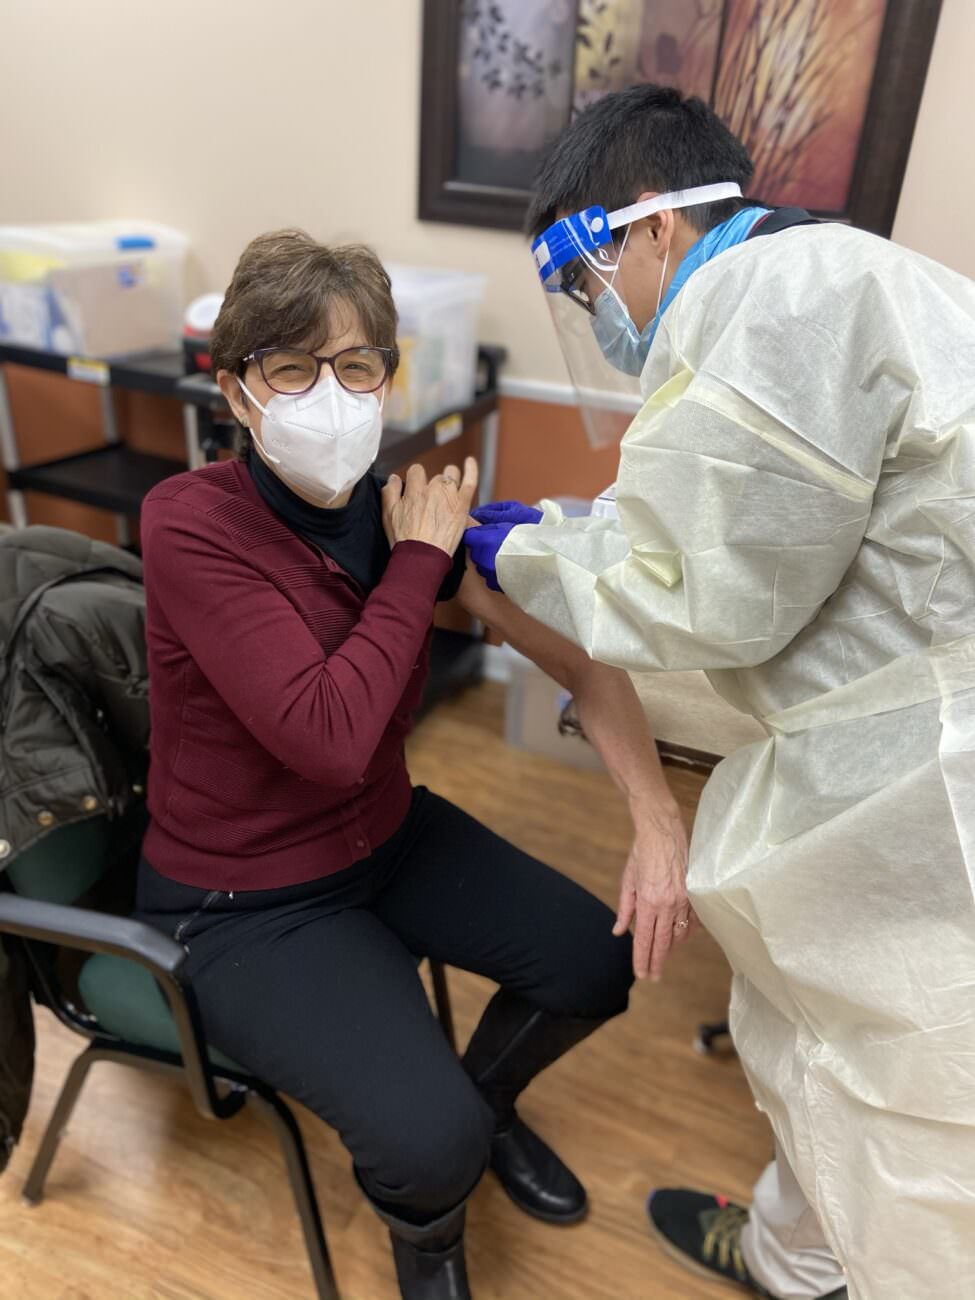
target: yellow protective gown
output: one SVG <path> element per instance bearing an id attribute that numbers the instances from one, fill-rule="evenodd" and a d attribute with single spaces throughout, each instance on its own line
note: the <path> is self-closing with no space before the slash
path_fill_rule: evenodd
<path id="1" fill-rule="evenodd" d="M 738 751 L 719 766 L 704 792 L 693 840 L 689 884 L 694 906 L 734 966 L 732 1017 L 736 1043 L 752 1085 L 848 1277 L 853 1300 L 971 1300 L 975 1295 L 975 284 L 924 258 L 856 230 L 829 225 L 787 230 L 725 251 L 695 272 L 662 319 L 642 377 L 645 404 L 622 441 L 617 520 L 563 520 L 549 508 L 542 524 L 514 529 L 498 557 L 500 584 L 520 606 L 603 661 L 636 671 L 704 668 L 722 696 L 762 721 L 769 738 Z"/>

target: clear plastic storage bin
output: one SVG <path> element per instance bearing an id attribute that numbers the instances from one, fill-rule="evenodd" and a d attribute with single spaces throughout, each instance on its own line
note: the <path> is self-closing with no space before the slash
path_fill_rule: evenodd
<path id="1" fill-rule="evenodd" d="M 475 393 L 478 315 L 486 281 L 483 275 L 392 264 L 387 267 L 392 280 L 393 294 L 399 316 L 400 366 L 384 413 L 389 422 L 410 430 L 421 427 L 433 418 L 470 404 Z"/>
<path id="2" fill-rule="evenodd" d="M 74 224 L 0 226 L 0 340 L 67 354 L 110 356 L 179 347 L 184 303 L 184 274 L 187 240 L 180 232 L 152 222 L 100 221 Z"/>
<path id="3" fill-rule="evenodd" d="M 560 715 L 571 697 L 562 686 L 548 676 L 530 660 L 506 644 L 503 651 L 510 673 L 507 689 L 505 711 L 505 740 L 512 746 L 577 767 L 592 770 L 604 769 L 599 752 L 584 738 L 575 734 L 561 734 L 559 730 Z"/>

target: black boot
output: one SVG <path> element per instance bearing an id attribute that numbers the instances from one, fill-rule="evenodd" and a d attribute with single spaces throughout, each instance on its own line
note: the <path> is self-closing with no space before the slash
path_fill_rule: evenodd
<path id="1" fill-rule="evenodd" d="M 401 1297 L 405 1300 L 472 1300 L 467 1277 L 464 1242 L 465 1202 L 432 1221 L 419 1225 L 400 1218 L 370 1197 L 373 1208 L 389 1229 Z"/>
<path id="2" fill-rule="evenodd" d="M 519 1119 L 515 1111 L 516 1098 L 535 1076 L 598 1028 L 604 1021 L 552 1016 L 522 998 L 500 990 L 487 1006 L 462 1062 L 494 1113 L 496 1126 L 491 1146 L 490 1165 L 510 1198 L 524 1211 L 548 1223 L 572 1224 L 585 1217 L 588 1207 L 585 1189 L 576 1177 L 543 1140 Z"/>

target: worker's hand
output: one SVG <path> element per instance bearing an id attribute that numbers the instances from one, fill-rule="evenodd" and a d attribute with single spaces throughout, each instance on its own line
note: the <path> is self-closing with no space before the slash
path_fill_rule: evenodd
<path id="1" fill-rule="evenodd" d="M 613 933 L 621 935 L 633 927 L 633 964 L 637 979 L 660 980 L 665 963 L 673 948 L 686 940 L 699 924 L 687 898 L 686 877 L 688 858 L 688 840 L 679 808 L 675 805 L 659 806 L 654 804 L 636 819 L 636 836 L 622 876 L 618 914 Z"/>
<path id="2" fill-rule="evenodd" d="M 464 539 L 476 569 L 490 590 L 497 592 L 501 590 L 496 571 L 497 554 L 513 527 L 526 523 L 537 524 L 542 518 L 542 512 L 514 501 L 506 501 L 479 507 L 471 513 L 476 524 L 465 532 Z"/>
<path id="3" fill-rule="evenodd" d="M 527 506 L 517 501 L 502 501 L 479 506 L 472 511 L 472 517 L 478 524 L 487 526 L 502 524 L 506 524 L 510 527 L 526 523 L 538 523 L 542 518 L 542 511 L 534 507 Z"/>
<path id="4" fill-rule="evenodd" d="M 391 548 L 401 541 L 413 540 L 433 545 L 453 556 L 461 542 L 476 491 L 478 479 L 478 465 L 472 456 L 465 460 L 463 476 L 456 466 L 450 465 L 440 474 L 427 481 L 426 473 L 422 466 L 414 465 L 408 470 L 405 485 L 397 475 L 391 475 L 382 491 L 383 523 Z"/>

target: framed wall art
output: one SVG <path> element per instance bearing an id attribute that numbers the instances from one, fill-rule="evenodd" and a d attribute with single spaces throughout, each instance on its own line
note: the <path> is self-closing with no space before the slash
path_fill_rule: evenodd
<path id="1" fill-rule="evenodd" d="M 547 147 L 572 116 L 603 94 L 642 82 L 663 83 L 705 98 L 748 146 L 756 167 L 751 195 L 773 205 L 797 205 L 887 236 L 891 231 L 942 0 L 424 0 L 419 216 L 423 219 L 520 230 L 534 172 Z"/>

